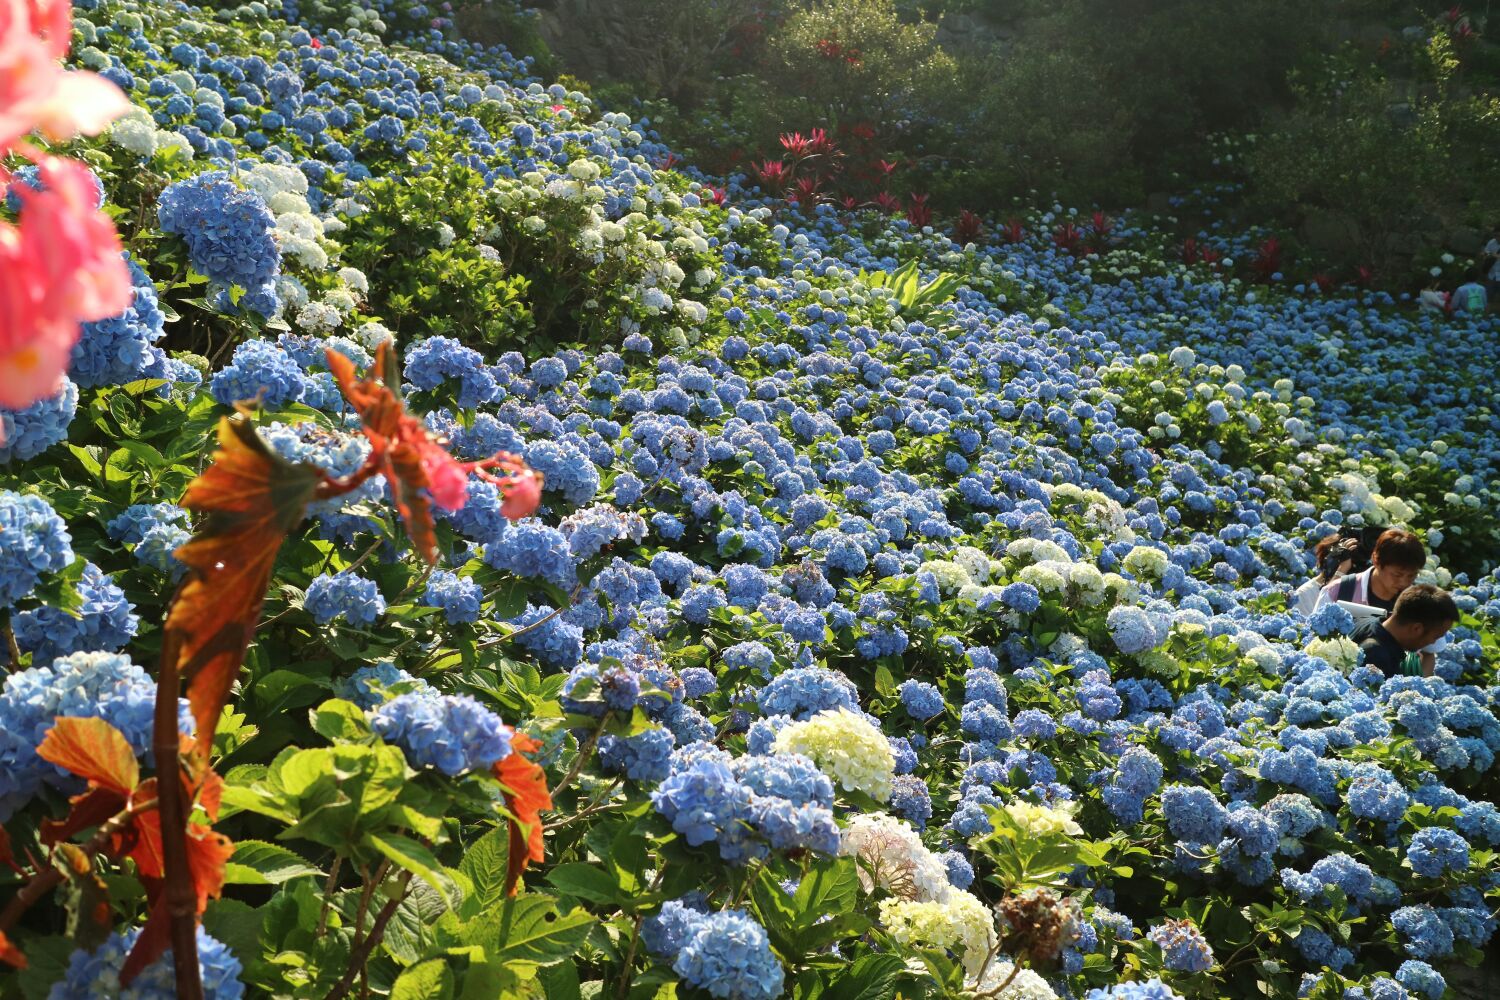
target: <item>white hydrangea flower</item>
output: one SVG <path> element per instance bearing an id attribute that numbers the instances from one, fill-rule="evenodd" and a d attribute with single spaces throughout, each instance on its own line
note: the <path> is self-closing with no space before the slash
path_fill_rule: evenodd
<path id="1" fill-rule="evenodd" d="M 363 296 L 369 293 L 369 284 L 367 276 L 359 269 L 351 267 L 341 267 L 337 273 L 339 279 L 349 288 L 351 292 L 359 296 Z"/>
<path id="2" fill-rule="evenodd" d="M 1159 580 L 1168 563 L 1168 559 L 1166 553 L 1158 549 L 1145 546 L 1137 546 L 1127 553 L 1122 561 L 1124 568 L 1136 577 L 1155 580 Z"/>
<path id="3" fill-rule="evenodd" d="M 974 580 L 960 563 L 947 560 L 930 560 L 920 564 L 918 572 L 930 572 L 937 580 L 940 590 L 946 594 L 954 593 L 974 584 Z"/>
<path id="4" fill-rule="evenodd" d="M 1072 810 L 1064 807 L 1053 807 L 1017 800 L 1006 804 L 1004 810 L 1019 829 L 1034 837 L 1047 836 L 1063 833 L 1078 837 L 1083 831 L 1074 820 Z"/>
<path id="5" fill-rule="evenodd" d="M 995 1000 L 1057 1000 L 1058 996 L 1044 978 L 1030 969 L 1015 971 L 1013 963 L 997 960 L 985 968 L 971 988 L 973 993 Z M 996 992 L 1003 982 L 1008 985 Z"/>
<path id="6" fill-rule="evenodd" d="M 880 801 L 888 800 L 893 791 L 894 758 L 886 737 L 864 716 L 844 708 L 822 711 L 808 720 L 791 723 L 778 733 L 774 745 L 775 752 L 803 754 L 811 759 L 840 786 L 849 791 L 861 791 Z"/>
<path id="7" fill-rule="evenodd" d="M 877 886 L 903 898 L 921 901 L 945 900 L 953 890 L 944 865 L 922 842 L 920 837 L 908 822 L 885 813 L 861 813 L 852 818 L 841 834 L 840 855 L 856 857 L 860 862 L 859 878 L 865 891 L 870 892 Z"/>
<path id="8" fill-rule="evenodd" d="M 951 559 L 960 566 L 974 582 L 982 584 L 988 582 L 991 570 L 990 559 L 982 550 L 972 546 L 959 546 L 951 554 Z"/>
<path id="9" fill-rule="evenodd" d="M 296 325 L 313 332 L 323 332 L 335 329 L 342 323 L 342 316 L 337 309 L 323 302 L 305 304 L 296 314 Z"/>
<path id="10" fill-rule="evenodd" d="M 147 158 L 153 155 L 157 148 L 157 130 L 149 112 L 136 107 L 130 113 L 114 122 L 108 133 L 109 140 L 125 150 L 143 158 Z"/>
<path id="11" fill-rule="evenodd" d="M 369 351 L 374 352 L 381 344 L 394 342 L 394 335 L 387 327 L 377 322 L 368 322 L 359 327 L 353 334 L 354 339 Z"/>
<path id="12" fill-rule="evenodd" d="M 1348 638 L 1343 636 L 1336 636 L 1325 639 L 1313 639 L 1305 649 L 1310 656 L 1319 657 L 1336 669 L 1345 670 L 1351 669 L 1357 664 L 1360 652 L 1359 647 Z"/>
<path id="13" fill-rule="evenodd" d="M 879 905 L 880 922 L 893 939 L 906 946 L 950 950 L 960 954 L 962 963 L 968 976 L 977 976 L 985 967 L 998 940 L 991 913 L 978 898 L 967 892 L 955 890 L 947 899 L 940 902 L 921 902 L 899 899 L 885 899 Z"/>

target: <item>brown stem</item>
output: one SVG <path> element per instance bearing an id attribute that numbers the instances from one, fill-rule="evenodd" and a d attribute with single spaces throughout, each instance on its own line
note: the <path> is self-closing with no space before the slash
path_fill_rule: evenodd
<path id="1" fill-rule="evenodd" d="M 21 652 L 13 629 L 10 615 L 8 614 L 3 632 L 6 640 L 9 659 L 9 669 L 0 667 L 0 672 L 7 672 L 18 669 Z"/>
<path id="2" fill-rule="evenodd" d="M 24 885 L 0 913 L 0 933 L 8 932 L 27 910 L 63 881 L 64 876 L 60 870 L 52 865 L 41 871 L 41 865 L 33 859 L 32 864 L 37 873 Z M 103 850 L 113 836 L 125 828 L 136 815 L 157 807 L 157 800 L 152 799 L 126 808 L 101 825 L 90 840 L 83 845 L 84 852 L 91 857 Z"/>
<path id="3" fill-rule="evenodd" d="M 398 888 L 391 898 L 379 911 L 368 935 L 355 946 L 351 953 L 349 968 L 326 996 L 325 1000 L 342 1000 L 366 966 L 369 956 L 382 939 L 386 927 L 406 895 L 406 890 L 413 874 L 408 871 L 402 874 Z"/>
<path id="4" fill-rule="evenodd" d="M 581 584 L 574 587 L 568 596 L 567 603 L 532 623 L 507 634 L 483 641 L 477 644 L 476 649 L 484 649 L 503 642 L 509 642 L 545 624 L 568 610 L 581 592 L 582 588 Z"/>
<path id="5" fill-rule="evenodd" d="M 178 723 L 181 680 L 176 657 L 176 644 L 170 641 L 164 646 L 161 672 L 158 679 L 153 730 L 153 743 L 158 772 L 157 788 L 164 875 L 164 901 L 169 917 L 177 997 L 181 1000 L 204 1000 L 196 942 L 197 899 L 187 857 L 187 809 L 184 802 Z"/>
<path id="6" fill-rule="evenodd" d="M 564 789 L 575 779 L 591 756 L 601 736 L 604 725 L 610 713 L 606 712 L 605 716 L 601 718 L 598 726 L 592 731 L 580 747 L 577 755 L 569 770 L 557 785 L 553 787 L 550 793 L 555 803 L 560 792 Z"/>
<path id="7" fill-rule="evenodd" d="M 343 859 L 341 856 L 335 855 L 325 885 L 317 932 L 317 936 L 321 938 L 326 931 L 332 896 L 337 886 L 337 881 Z"/>

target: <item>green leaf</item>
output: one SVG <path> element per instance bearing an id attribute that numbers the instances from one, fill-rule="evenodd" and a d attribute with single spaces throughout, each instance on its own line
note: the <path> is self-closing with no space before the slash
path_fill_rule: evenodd
<path id="1" fill-rule="evenodd" d="M 263 951 L 261 936 L 265 918 L 265 909 L 254 908 L 239 900 L 227 899 L 211 900 L 203 916 L 203 926 L 205 931 L 227 946 L 234 955 L 246 966 L 259 959 Z"/>
<path id="2" fill-rule="evenodd" d="M 453 994 L 454 984 L 453 975 L 444 959 L 431 959 L 407 969 L 396 979 L 390 994 L 390 1000 L 448 1000 Z"/>
<path id="3" fill-rule="evenodd" d="M 372 847 L 398 867 L 411 872 L 423 880 L 442 896 L 446 898 L 451 887 L 450 881 L 443 876 L 440 863 L 427 847 L 412 839 L 398 834 L 386 832 L 370 832 L 365 835 L 364 842 Z"/>
<path id="4" fill-rule="evenodd" d="M 547 881 L 565 894 L 590 902 L 602 904 L 613 904 L 619 899 L 620 889 L 616 879 L 600 867 L 584 862 L 571 862 L 556 866 L 546 877 Z"/>
<path id="5" fill-rule="evenodd" d="M 61 936 L 41 938 L 26 938 L 24 950 L 28 963 L 27 968 L 16 974 L 22 995 L 28 1000 L 47 1000 L 53 985 L 64 978 L 74 946 L 68 938 Z"/>
<path id="6" fill-rule="evenodd" d="M 557 913 L 557 900 L 539 893 L 507 898 L 501 905 L 465 926 L 465 936 L 469 943 L 483 948 L 489 961 L 512 969 L 550 965 L 574 957 L 595 922 L 585 911 L 576 909 L 564 914 Z"/>
<path id="7" fill-rule="evenodd" d="M 828 866 L 820 866 L 807 874 L 801 881 L 793 898 L 802 926 L 809 926 L 826 914 L 853 911 L 859 884 L 857 862 L 851 856 L 835 860 Z"/>
<path id="8" fill-rule="evenodd" d="M 225 882 L 247 885 L 278 885 L 297 877 L 323 875 L 320 870 L 306 863 L 302 857 L 282 846 L 258 840 L 241 840 L 235 842 L 235 849 L 225 868 Z"/>
<path id="9" fill-rule="evenodd" d="M 332 699 L 318 706 L 312 714 L 311 722 L 315 731 L 331 741 L 359 742 L 370 737 L 371 732 L 365 712 L 353 703 L 339 699 Z"/>
<path id="10" fill-rule="evenodd" d="M 474 889 L 473 898 L 484 911 L 504 900 L 508 860 L 508 831 L 498 827 L 489 831 L 468 847 L 459 865 L 459 871 L 473 882 Z"/>
<path id="11" fill-rule="evenodd" d="M 892 954 L 868 954 L 857 960 L 830 984 L 827 995 L 842 1000 L 891 1000 L 896 994 L 897 982 L 905 967 L 901 959 Z"/>

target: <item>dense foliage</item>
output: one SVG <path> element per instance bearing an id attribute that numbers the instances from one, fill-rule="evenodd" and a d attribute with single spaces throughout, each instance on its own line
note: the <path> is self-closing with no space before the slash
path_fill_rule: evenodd
<path id="1" fill-rule="evenodd" d="M 84 326 L 63 390 L 23 410 L 4 410 L 0 464 L 0 816 L 4 816 L 0 996 L 173 996 L 171 957 L 128 968 L 162 924 L 155 778 L 160 750 L 211 707 L 184 819 L 195 869 L 185 906 L 207 997 L 579 997 L 1440 997 L 1456 964 L 1478 962 L 1495 932 L 1500 639 L 1500 407 L 1494 320 L 1414 312 L 1386 293 L 1287 279 L 1264 236 L 1209 229 L 1184 242 L 1138 222 L 1040 205 L 1009 220 L 963 219 L 952 238 L 922 218 L 767 196 L 757 179 L 676 169 L 650 129 L 561 85 L 544 86 L 509 52 L 452 39 L 446 12 L 404 2 L 222 6 L 90 0 L 76 4 L 73 59 L 118 83 L 139 109 L 69 152 L 92 165 L 129 252 L 134 302 L 122 315 Z M 1410 525 L 1433 551 L 1423 577 L 1452 588 L 1464 615 L 1431 678 L 1390 678 L 1360 664 L 1342 611 L 1285 611 L 1320 539 L 1346 524 Z M 239 650 L 206 622 L 230 613 L 203 582 L 253 565 L 269 577 L 242 671 L 204 673 L 184 642 L 218 663 Z M 537 515 L 523 518 L 508 485 L 524 463 L 544 476 Z M 843 184 L 809 142 L 784 142 L 791 168 Z M 162 690 L 168 740 L 151 726 Z"/>

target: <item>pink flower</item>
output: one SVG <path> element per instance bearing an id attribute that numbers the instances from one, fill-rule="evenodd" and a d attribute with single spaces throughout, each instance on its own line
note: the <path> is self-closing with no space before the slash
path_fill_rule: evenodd
<path id="1" fill-rule="evenodd" d="M 67 0 L 0 0 L 0 151 L 7 150 L 27 134 L 38 130 L 53 141 L 62 141 L 82 134 L 93 135 L 130 109 L 130 102 L 116 85 L 90 72 L 64 70 L 60 62 L 68 49 L 71 27 L 71 8 Z"/>
<path id="2" fill-rule="evenodd" d="M 108 318 L 124 311 L 132 301 L 131 280 L 112 221 L 94 207 L 94 190 L 85 165 L 68 160 L 44 156 L 38 160 L 43 192 L 22 185 L 17 192 L 23 202 L 18 225 L 0 222 L 0 406 L 17 409 L 55 393 L 80 333 L 80 323 Z"/>
<path id="3" fill-rule="evenodd" d="M 421 446 L 421 463 L 428 481 L 427 488 L 433 502 L 443 510 L 456 511 L 463 507 L 467 499 L 468 472 L 466 466 L 455 459 L 439 444 L 429 439 L 425 447 Z"/>
<path id="4" fill-rule="evenodd" d="M 508 519 L 515 520 L 526 517 L 534 513 L 540 504 L 543 481 L 542 476 L 529 468 L 524 468 L 502 480 L 504 498 L 501 507 L 501 514 Z"/>

